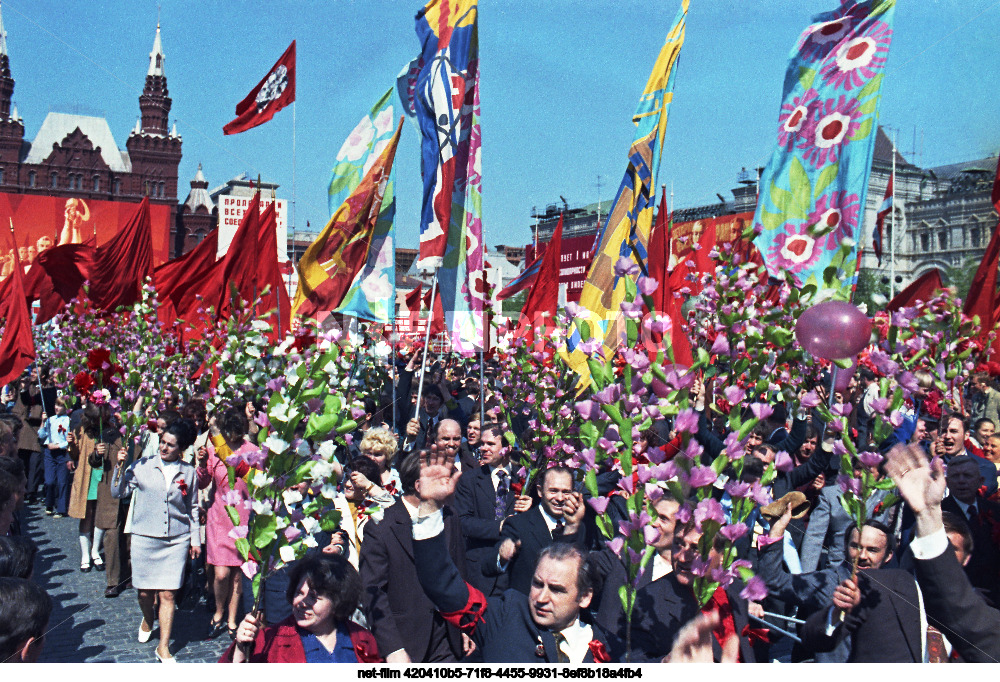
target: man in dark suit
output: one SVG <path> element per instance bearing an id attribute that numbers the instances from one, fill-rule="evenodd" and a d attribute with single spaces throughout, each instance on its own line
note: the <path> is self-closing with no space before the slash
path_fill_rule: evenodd
<path id="1" fill-rule="evenodd" d="M 488 575 L 503 571 L 509 573 L 509 587 L 525 594 L 529 592 L 535 568 L 542 550 L 555 542 L 574 544 L 582 549 L 589 549 L 588 534 L 583 521 L 583 503 L 581 494 L 574 491 L 572 470 L 559 466 L 548 469 L 542 473 L 540 483 L 541 503 L 524 512 L 516 514 L 504 523 L 492 562 L 483 566 L 484 572 Z M 577 518 L 571 519 L 566 516 L 566 508 L 572 503 L 573 508 L 582 510 Z"/>
<path id="2" fill-rule="evenodd" d="M 364 608 L 369 627 L 377 641 L 379 650 L 389 663 L 428 662 L 455 662 L 464 656 L 463 637 L 458 629 L 446 623 L 420 588 L 414 556 L 411 526 L 419 501 L 416 491 L 416 481 L 419 475 L 419 455 L 413 454 L 404 459 L 399 470 L 403 491 L 400 502 L 387 508 L 381 522 L 367 526 L 360 553 L 360 573 L 365 589 Z M 450 555 L 456 566 L 464 568 L 464 544 L 457 515 L 445 508 L 442 552 Z"/>
<path id="3" fill-rule="evenodd" d="M 938 438 L 932 447 L 932 454 L 940 456 L 946 465 L 950 465 L 952 460 L 963 455 L 972 458 L 977 465 L 983 478 L 981 485 L 987 486 L 986 495 L 990 496 L 998 491 L 998 481 L 997 470 L 994 464 L 985 458 L 969 452 L 965 446 L 965 441 L 969 431 L 968 425 L 959 414 L 949 414 L 942 419 Z"/>
<path id="4" fill-rule="evenodd" d="M 494 550 L 504 524 L 514 513 L 529 511 L 532 500 L 526 496 L 518 496 L 511 486 L 511 466 L 509 458 L 503 451 L 501 430 L 498 424 L 487 424 L 481 433 L 480 466 L 470 470 L 464 468 L 455 493 L 454 508 L 459 517 L 466 544 L 467 573 L 471 584 L 487 596 L 500 595 L 507 586 L 507 574 L 496 575 L 496 571 L 491 571 L 491 576 L 483 575 L 482 563 L 495 563 L 496 555 Z"/>
<path id="5" fill-rule="evenodd" d="M 983 481 L 977 462 L 970 457 L 958 455 L 947 464 L 946 480 L 949 494 L 941 503 L 941 510 L 957 515 L 967 522 L 972 535 L 974 550 L 971 558 L 965 569 L 973 586 L 982 590 L 994 606 L 1000 606 L 1000 550 L 995 539 L 995 533 L 1000 534 L 1000 505 L 982 497 L 978 493 Z"/>
<path id="6" fill-rule="evenodd" d="M 565 543 L 552 544 L 543 550 L 533 573 L 529 595 L 508 589 L 500 596 L 488 598 L 464 581 L 445 550 L 442 517 L 442 505 L 454 492 L 459 475 L 448 458 L 435 452 L 425 455 L 418 486 L 421 501 L 416 520 L 412 526 L 414 551 L 421 586 L 447 619 L 472 636 L 486 663 L 555 663 L 610 662 L 615 645 L 599 627 L 584 621 L 580 614 L 591 602 L 593 589 L 587 553 Z M 578 496 L 566 501 L 566 517 L 578 523 L 583 514 L 583 502 Z"/>
<path id="7" fill-rule="evenodd" d="M 722 660 L 724 633 L 739 636 L 739 657 L 742 662 L 756 662 L 756 655 L 750 639 L 749 606 L 747 600 L 739 595 L 740 586 L 735 583 L 726 589 L 720 587 L 706 605 L 700 609 L 693 592 L 695 560 L 699 558 L 698 544 L 703 534 L 692 521 L 685 524 L 676 523 L 671 550 L 672 573 L 653 581 L 638 591 L 633 612 L 632 635 L 633 660 L 650 662 L 659 661 L 669 654 L 681 628 L 701 612 L 718 614 L 720 622 L 713 644 L 716 660 Z M 714 549 L 709 560 L 713 568 L 719 565 L 722 555 Z"/>
<path id="8" fill-rule="evenodd" d="M 1000 660 L 1000 611 L 990 607 L 975 590 L 951 548 L 942 519 L 942 500 L 945 490 L 945 479 L 940 459 L 929 464 L 919 445 L 896 446 L 888 455 L 886 469 L 896 484 L 902 497 L 916 516 L 916 537 L 910 545 L 915 560 L 916 574 L 928 616 L 947 637 L 963 660 L 970 662 L 995 662 Z"/>

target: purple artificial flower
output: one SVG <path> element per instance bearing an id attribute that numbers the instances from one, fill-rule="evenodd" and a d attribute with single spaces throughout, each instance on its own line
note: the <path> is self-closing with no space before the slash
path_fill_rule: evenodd
<path id="1" fill-rule="evenodd" d="M 644 465 L 639 465 L 636 469 L 636 478 L 640 484 L 644 485 L 650 481 L 654 470 L 649 467 Z"/>
<path id="2" fill-rule="evenodd" d="M 642 531 L 644 540 L 647 545 L 651 545 L 659 539 L 660 535 L 660 531 L 656 528 L 652 526 L 645 526 Z"/>
<path id="3" fill-rule="evenodd" d="M 609 504 L 609 498 L 605 497 L 598 497 L 596 498 L 589 498 L 588 503 L 595 512 L 599 515 L 604 514 Z"/>
<path id="4" fill-rule="evenodd" d="M 738 522 L 736 523 L 727 525 L 721 528 L 719 532 L 722 536 L 726 538 L 729 542 L 734 543 L 740 538 L 744 536 L 748 531 L 748 527 L 743 522 Z"/>
<path id="5" fill-rule="evenodd" d="M 871 406 L 874 411 L 879 414 L 884 414 L 888 408 L 890 404 L 889 398 L 885 397 L 880 397 L 872 400 Z"/>
<path id="6" fill-rule="evenodd" d="M 638 291 L 642 296 L 649 296 L 656 292 L 659 287 L 659 283 L 653 278 L 645 276 L 641 276 L 637 278 L 636 284 Z"/>
<path id="7" fill-rule="evenodd" d="M 704 466 L 694 466 L 691 470 L 687 478 L 687 483 L 692 487 L 698 488 L 708 486 L 714 484 L 718 477 L 714 470 L 710 467 Z"/>
<path id="8" fill-rule="evenodd" d="M 638 352 L 632 349 L 626 349 L 623 353 L 623 357 L 628 364 L 635 370 L 638 372 L 645 372 L 651 364 L 648 355 L 644 352 Z"/>
<path id="9" fill-rule="evenodd" d="M 847 447 L 843 443 L 842 439 L 838 439 L 833 442 L 832 451 L 835 456 L 840 457 L 848 453 Z"/>
<path id="10" fill-rule="evenodd" d="M 698 557 L 692 560 L 691 571 L 695 576 L 703 577 L 708 574 L 710 567 L 710 561 Z"/>
<path id="11" fill-rule="evenodd" d="M 692 509 L 687 502 L 679 507 L 675 515 L 676 522 L 682 524 L 686 524 L 692 519 Z"/>
<path id="12" fill-rule="evenodd" d="M 741 482 L 734 480 L 729 480 L 724 487 L 724 491 L 729 494 L 731 498 L 746 498 L 750 493 L 751 487 L 749 483 Z"/>
<path id="13" fill-rule="evenodd" d="M 753 576 L 748 582 L 745 587 L 740 593 L 740 596 L 748 601 L 760 602 L 767 597 L 768 591 L 764 580 L 758 576 Z"/>
<path id="14" fill-rule="evenodd" d="M 738 386 L 733 385 L 724 389 L 723 393 L 726 400 L 732 405 L 737 405 L 743 402 L 746 397 L 746 392 Z"/>
<path id="15" fill-rule="evenodd" d="M 701 530 L 703 523 L 707 521 L 715 521 L 721 525 L 725 523 L 725 514 L 719 501 L 711 497 L 700 501 L 694 511 L 694 519 L 699 530 Z"/>
<path id="16" fill-rule="evenodd" d="M 730 353 L 730 347 L 727 339 L 724 334 L 718 334 L 711 348 L 711 354 L 718 355 L 724 355 Z"/>
<path id="17" fill-rule="evenodd" d="M 826 428 L 833 433 L 838 434 L 842 433 L 844 426 L 842 420 L 838 419 L 834 419 L 827 423 Z"/>
<path id="18" fill-rule="evenodd" d="M 764 421 L 773 414 L 773 408 L 765 403 L 752 403 L 751 408 L 752 412 L 759 421 Z"/>
<path id="19" fill-rule="evenodd" d="M 878 466 L 883 460 L 882 455 L 876 452 L 867 451 L 869 452 L 863 452 L 858 455 L 858 460 L 861 465 L 867 468 L 872 469 Z"/>
<path id="20" fill-rule="evenodd" d="M 699 418 L 697 413 L 693 410 L 689 408 L 685 408 L 675 417 L 674 424 L 676 430 L 683 433 L 696 434 L 699 429 Z"/>
<path id="21" fill-rule="evenodd" d="M 614 266 L 614 272 L 617 277 L 630 276 L 639 274 L 640 268 L 630 257 L 622 256 L 616 262 Z"/>
<path id="22" fill-rule="evenodd" d="M 602 415 L 602 412 L 598 404 L 591 400 L 586 400 L 575 403 L 574 407 L 578 414 L 585 420 L 592 421 L 600 419 Z"/>
<path id="23" fill-rule="evenodd" d="M 302 533 L 297 527 L 293 526 L 289 526 L 284 529 L 284 535 L 286 539 L 290 544 L 300 537 Z"/>
<path id="24" fill-rule="evenodd" d="M 790 455 L 785 451 L 780 451 L 776 453 L 774 461 L 775 467 L 779 472 L 788 472 L 794 469 L 794 463 Z"/>
<path id="25" fill-rule="evenodd" d="M 666 459 L 666 452 L 661 448 L 657 447 L 653 447 L 646 452 L 646 456 L 653 465 L 659 465 L 664 463 Z"/>
<path id="26" fill-rule="evenodd" d="M 894 376 L 899 370 L 898 364 L 892 360 L 887 354 L 879 350 L 875 350 L 869 355 L 870 359 L 880 373 L 884 376 Z"/>
<path id="27" fill-rule="evenodd" d="M 919 385 L 913 373 L 909 371 L 903 371 L 897 379 L 900 385 L 907 395 L 911 394 L 919 390 Z"/>
<path id="28" fill-rule="evenodd" d="M 624 546 L 625 540 L 622 536 L 618 536 L 613 539 L 606 542 L 607 547 L 617 555 L 620 557 L 621 556 L 621 552 Z"/>
<path id="29" fill-rule="evenodd" d="M 758 506 L 764 507 L 771 503 L 773 499 L 768 489 L 764 488 L 758 481 L 751 484 L 750 497 Z"/>
<path id="30" fill-rule="evenodd" d="M 849 477 L 842 474 L 837 476 L 837 483 L 843 493 L 851 492 L 856 496 L 860 497 L 861 493 L 861 483 L 860 479 Z"/>
<path id="31" fill-rule="evenodd" d="M 654 504 L 662 498 L 664 494 L 664 492 L 659 486 L 654 483 L 647 483 L 645 486 L 645 494 L 650 503 Z"/>
<path id="32" fill-rule="evenodd" d="M 801 407 L 807 409 L 811 409 L 816 407 L 822 402 L 814 389 L 804 394 L 800 402 Z"/>
<path id="33" fill-rule="evenodd" d="M 248 534 L 248 526 L 243 525 L 239 525 L 231 529 L 228 534 L 229 537 L 234 539 L 245 539 Z"/>
<path id="34" fill-rule="evenodd" d="M 672 460 L 658 465 L 652 468 L 652 473 L 655 480 L 662 481 L 666 481 L 674 478 L 678 476 L 679 468 Z"/>
<path id="35" fill-rule="evenodd" d="M 836 403 L 831 408 L 831 412 L 835 415 L 841 417 L 846 417 L 851 413 L 852 409 L 852 405 L 849 403 Z"/>
<path id="36" fill-rule="evenodd" d="M 692 461 L 700 461 L 701 455 L 703 454 L 704 450 L 703 446 L 695 439 L 691 438 L 685 448 L 683 454 Z"/>
<path id="37" fill-rule="evenodd" d="M 618 482 L 618 486 L 624 490 L 630 495 L 634 494 L 635 488 L 633 478 L 630 476 L 623 476 Z"/>
<path id="38" fill-rule="evenodd" d="M 223 503 L 228 506 L 237 506 L 243 499 L 242 495 L 237 490 L 228 490 L 223 494 L 222 499 Z"/>
<path id="39" fill-rule="evenodd" d="M 596 451 L 592 448 L 585 448 L 578 453 L 578 455 L 580 460 L 590 468 L 594 468 L 596 465 Z"/>
<path id="40" fill-rule="evenodd" d="M 898 428 L 902 426 L 904 422 L 905 418 L 901 411 L 895 409 L 889 416 L 889 422 L 894 428 Z"/>
<path id="41" fill-rule="evenodd" d="M 746 440 L 739 440 L 737 432 L 730 432 L 726 437 L 724 441 L 726 455 L 730 461 L 734 461 L 744 457 L 746 450 Z"/>
<path id="42" fill-rule="evenodd" d="M 732 584 L 734 578 L 730 571 L 722 567 L 719 567 L 711 571 L 711 578 L 713 582 L 717 582 L 721 588 L 726 589 Z"/>
<path id="43" fill-rule="evenodd" d="M 241 565 L 241 569 L 244 574 L 247 578 L 252 580 L 254 576 L 255 576 L 259 569 L 258 563 L 252 560 L 248 560 Z"/>
<path id="44" fill-rule="evenodd" d="M 603 389 L 595 394 L 593 399 L 600 404 L 605 405 L 616 403 L 621 399 L 622 391 L 621 385 L 617 383 L 611 383 Z"/>

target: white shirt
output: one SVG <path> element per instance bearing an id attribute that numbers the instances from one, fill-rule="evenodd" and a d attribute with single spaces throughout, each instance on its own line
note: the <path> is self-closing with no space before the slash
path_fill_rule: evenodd
<path id="1" fill-rule="evenodd" d="M 168 462 L 161 460 L 161 465 L 162 471 L 165 481 L 166 488 L 169 490 L 170 485 L 175 475 L 179 472 L 180 466 L 180 461 Z"/>
<path id="2" fill-rule="evenodd" d="M 565 640 L 560 647 L 571 663 L 578 664 L 582 663 L 589 650 L 589 644 L 593 639 L 593 632 L 591 626 L 581 622 L 578 617 L 573 623 L 566 628 L 557 632 L 565 638 Z"/>
<path id="3" fill-rule="evenodd" d="M 653 558 L 651 580 L 655 581 L 671 573 L 672 571 L 672 566 L 670 562 L 663 558 L 660 553 L 656 553 Z"/>
<path id="4" fill-rule="evenodd" d="M 506 476 L 508 491 L 510 488 L 510 479 L 511 481 L 509 467 L 491 467 L 491 478 L 495 492 L 498 489 L 500 477 L 499 472 L 503 471 Z"/>
<path id="5" fill-rule="evenodd" d="M 562 520 L 564 525 L 565 523 L 564 519 L 557 519 L 549 514 L 546 509 L 545 506 L 540 504 L 539 507 L 544 521 L 551 536 L 557 524 Z"/>

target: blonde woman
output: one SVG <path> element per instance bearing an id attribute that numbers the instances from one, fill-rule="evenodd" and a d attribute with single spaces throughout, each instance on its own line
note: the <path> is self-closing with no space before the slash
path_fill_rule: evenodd
<path id="1" fill-rule="evenodd" d="M 398 440 L 396 436 L 390 429 L 383 427 L 376 427 L 366 431 L 359 446 L 361 454 L 368 457 L 374 461 L 379 469 L 381 481 L 374 481 L 392 495 L 400 494 L 403 489 L 397 471 L 391 466 L 398 447 Z"/>

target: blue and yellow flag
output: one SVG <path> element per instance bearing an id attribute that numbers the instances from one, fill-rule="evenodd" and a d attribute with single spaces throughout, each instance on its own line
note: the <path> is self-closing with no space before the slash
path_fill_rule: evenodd
<path id="1" fill-rule="evenodd" d="M 612 350 L 617 344 L 616 320 L 625 295 L 624 276 L 615 275 L 615 264 L 622 257 L 627 258 L 644 270 L 647 257 L 647 246 L 652 224 L 655 200 L 655 177 L 659 166 L 670 104 L 672 100 L 676 63 L 685 38 L 686 16 L 690 0 L 683 1 L 651 73 L 633 119 L 637 129 L 628 157 L 628 165 L 611 210 L 597 240 L 597 247 L 581 294 L 580 305 L 590 312 L 591 334 L 602 333 L 605 337 L 605 349 Z M 580 339 L 578 331 L 568 340 L 569 364 L 582 376 L 584 384 L 590 381 L 585 355 L 573 349 Z"/>

